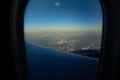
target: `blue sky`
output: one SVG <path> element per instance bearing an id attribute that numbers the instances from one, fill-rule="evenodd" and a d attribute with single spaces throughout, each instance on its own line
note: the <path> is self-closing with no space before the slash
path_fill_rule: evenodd
<path id="1" fill-rule="evenodd" d="M 101 6 L 99 0 L 29 0 L 29 1 L 26 7 L 24 17 L 24 25 L 25 29 L 36 28 L 44 29 L 51 28 L 55 28 L 59 27 L 64 29 L 65 28 L 102 28 L 102 13 Z"/>

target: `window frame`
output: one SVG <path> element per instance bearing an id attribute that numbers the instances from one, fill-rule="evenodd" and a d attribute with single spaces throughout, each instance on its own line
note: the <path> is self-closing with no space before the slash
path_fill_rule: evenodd
<path id="1" fill-rule="evenodd" d="M 102 6 L 103 14 L 103 25 L 102 40 L 101 53 L 101 57 L 99 65 L 98 76 L 98 80 L 117 80 L 118 72 L 117 74 L 118 66 L 119 52 L 120 52 L 119 47 L 120 49 L 119 44 L 120 42 L 119 42 L 120 26 L 119 22 L 120 20 L 119 16 L 120 12 L 116 9 L 119 9 L 119 5 L 117 1 L 118 0 L 100 0 L 101 6 Z M 12 55 L 11 53 L 13 60 L 14 64 L 16 73 L 16 76 L 17 80 L 28 80 L 28 72 L 27 68 L 25 52 L 24 35 L 23 23 L 24 17 L 24 13 L 25 7 L 28 1 L 29 0 L 13 0 L 11 4 L 11 9 L 10 18 L 9 23 L 10 21 L 10 42 L 12 49 Z M 112 34 L 111 36 L 111 32 L 112 30 Z M 113 46 L 115 47 L 112 47 Z"/>

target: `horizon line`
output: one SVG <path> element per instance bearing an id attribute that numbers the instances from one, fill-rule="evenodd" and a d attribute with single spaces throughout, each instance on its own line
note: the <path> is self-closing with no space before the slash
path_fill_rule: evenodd
<path id="1" fill-rule="evenodd" d="M 66 32 L 71 31 L 91 31 L 98 32 L 102 32 L 102 28 L 92 28 L 86 29 L 84 28 L 85 29 L 81 28 L 70 28 L 72 29 L 68 28 L 64 29 L 66 28 L 59 29 L 61 28 L 53 29 L 54 28 L 48 29 L 44 29 L 36 28 L 38 29 L 28 28 L 30 29 L 26 28 L 28 29 L 24 29 L 24 32 L 57 32 L 55 31 L 61 32 L 68 31 Z"/>

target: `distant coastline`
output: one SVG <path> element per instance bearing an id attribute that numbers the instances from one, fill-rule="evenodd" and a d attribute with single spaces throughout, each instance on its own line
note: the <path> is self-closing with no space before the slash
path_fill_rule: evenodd
<path id="1" fill-rule="evenodd" d="M 83 50 L 71 51 L 71 53 L 75 53 L 76 54 L 86 56 L 94 58 L 98 58 L 99 60 L 100 56 L 100 50 L 88 49 L 90 50 Z"/>

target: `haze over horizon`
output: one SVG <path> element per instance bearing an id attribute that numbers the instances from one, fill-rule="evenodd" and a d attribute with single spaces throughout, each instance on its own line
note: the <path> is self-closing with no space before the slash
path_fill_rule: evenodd
<path id="1" fill-rule="evenodd" d="M 53 49 L 64 51 L 74 51 L 84 49 L 84 50 L 89 49 L 99 49 L 100 51 L 101 43 L 102 25 L 102 9 L 99 0 L 29 0 L 25 12 L 24 21 L 24 25 L 25 41 L 33 43 L 37 45 L 42 45 L 40 46 L 47 47 Z"/>
<path id="2" fill-rule="evenodd" d="M 102 28 L 72 28 L 66 27 L 62 28 L 59 27 L 55 28 L 29 28 L 25 29 L 25 32 L 54 32 L 58 31 L 63 32 L 73 31 L 77 31 L 82 32 L 80 31 L 84 32 L 82 31 L 88 32 L 92 32 L 90 31 L 95 32 L 101 32 Z"/>

